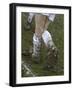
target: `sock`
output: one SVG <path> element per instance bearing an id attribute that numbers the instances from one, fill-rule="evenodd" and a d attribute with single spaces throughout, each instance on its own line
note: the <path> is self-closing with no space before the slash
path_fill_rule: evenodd
<path id="1" fill-rule="evenodd" d="M 41 43 L 41 38 L 37 37 L 34 33 L 33 38 L 33 55 L 38 56 L 39 56 Z"/>
<path id="2" fill-rule="evenodd" d="M 42 35 L 42 38 L 47 48 L 48 47 L 54 46 L 52 45 L 54 44 L 50 33 L 49 33 L 46 29 Z"/>

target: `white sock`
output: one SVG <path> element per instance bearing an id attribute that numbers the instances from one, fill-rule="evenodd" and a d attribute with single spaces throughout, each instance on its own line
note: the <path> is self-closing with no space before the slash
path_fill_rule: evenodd
<path id="1" fill-rule="evenodd" d="M 29 23 L 31 23 L 34 15 L 34 13 L 29 13 L 28 20 Z"/>
<path id="2" fill-rule="evenodd" d="M 33 38 L 33 54 L 37 54 L 35 55 L 39 54 L 39 52 L 41 44 L 41 38 L 37 37 L 34 33 Z"/>
<path id="3" fill-rule="evenodd" d="M 46 30 L 45 30 L 42 35 L 42 38 L 46 46 L 46 47 L 50 47 L 54 45 L 53 41 L 52 40 L 51 34 Z"/>

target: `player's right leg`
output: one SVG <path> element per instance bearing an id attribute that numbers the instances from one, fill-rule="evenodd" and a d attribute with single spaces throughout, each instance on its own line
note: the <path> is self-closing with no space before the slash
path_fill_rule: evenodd
<path id="1" fill-rule="evenodd" d="M 39 62 L 40 60 L 40 51 L 41 43 L 42 35 L 44 28 L 46 17 L 40 14 L 36 14 L 35 17 L 35 32 L 33 36 L 33 52 L 32 57 L 34 61 Z"/>
<path id="2" fill-rule="evenodd" d="M 33 49 L 32 57 L 35 62 L 39 62 L 40 60 L 40 53 L 41 41 L 41 37 L 38 37 L 34 32 L 33 39 L 33 47 L 32 51 Z"/>

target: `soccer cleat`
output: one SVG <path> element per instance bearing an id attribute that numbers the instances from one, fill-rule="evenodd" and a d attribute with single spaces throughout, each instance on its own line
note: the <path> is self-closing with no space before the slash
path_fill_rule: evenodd
<path id="1" fill-rule="evenodd" d="M 48 54 L 47 55 L 51 57 L 52 56 L 57 59 L 58 57 L 58 49 L 54 46 L 50 48 L 49 47 Z"/>
<path id="2" fill-rule="evenodd" d="M 37 64 L 40 63 L 40 56 L 38 54 L 34 54 L 33 52 L 32 57 L 32 61 Z"/>
<path id="3" fill-rule="evenodd" d="M 46 57 L 46 61 L 45 68 L 46 70 L 57 71 L 58 59 L 58 51 L 56 47 L 53 47 L 49 49 Z"/>

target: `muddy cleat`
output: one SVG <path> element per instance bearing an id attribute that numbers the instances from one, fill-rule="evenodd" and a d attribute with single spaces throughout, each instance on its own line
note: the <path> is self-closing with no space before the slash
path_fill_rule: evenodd
<path id="1" fill-rule="evenodd" d="M 37 64 L 40 63 L 40 57 L 37 53 L 36 56 L 33 52 L 32 57 L 32 61 Z"/>
<path id="2" fill-rule="evenodd" d="M 46 57 L 46 61 L 45 68 L 46 70 L 50 70 L 56 72 L 57 71 L 58 61 L 58 51 L 56 47 L 51 47 L 53 48 L 50 48 Z"/>
<path id="3" fill-rule="evenodd" d="M 57 59 L 58 57 L 58 49 L 56 47 L 53 47 L 49 48 L 47 56 L 50 56 L 51 58 L 51 56 Z"/>

